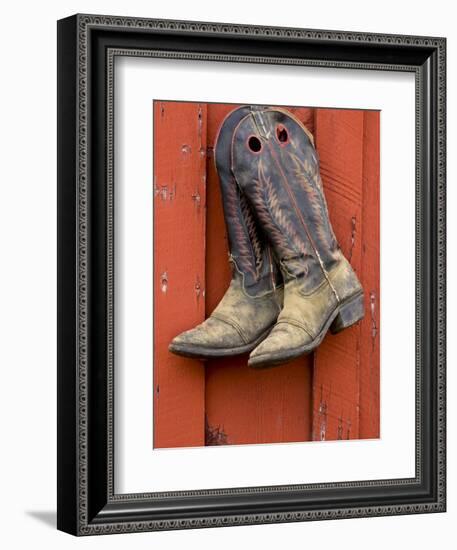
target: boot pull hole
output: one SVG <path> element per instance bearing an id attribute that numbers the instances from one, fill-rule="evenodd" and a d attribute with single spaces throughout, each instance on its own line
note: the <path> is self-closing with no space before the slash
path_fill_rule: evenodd
<path id="1" fill-rule="evenodd" d="M 257 153 L 261 150 L 262 146 L 260 140 L 260 139 L 255 136 L 251 136 L 248 140 L 248 146 L 251 151 Z"/>
<path id="2" fill-rule="evenodd" d="M 276 129 L 276 132 L 278 140 L 281 144 L 286 144 L 288 141 L 288 133 L 286 128 L 282 125 L 278 125 Z"/>

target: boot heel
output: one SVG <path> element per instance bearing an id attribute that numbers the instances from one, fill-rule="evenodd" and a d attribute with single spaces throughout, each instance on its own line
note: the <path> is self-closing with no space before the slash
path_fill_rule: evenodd
<path id="1" fill-rule="evenodd" d="M 341 306 L 338 314 L 330 327 L 330 331 L 335 334 L 356 323 L 364 317 L 364 300 L 363 293 L 342 306 Z"/>

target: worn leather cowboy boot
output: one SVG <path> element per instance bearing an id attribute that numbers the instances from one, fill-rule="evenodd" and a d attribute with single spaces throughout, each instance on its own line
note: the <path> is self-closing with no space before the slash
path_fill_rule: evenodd
<path id="1" fill-rule="evenodd" d="M 248 198 L 261 227 L 268 237 L 280 262 L 284 283 L 284 307 L 270 335 L 250 355 L 249 366 L 264 367 L 280 364 L 313 350 L 321 343 L 328 329 L 336 333 L 362 319 L 364 314 L 363 289 L 353 269 L 340 250 L 331 226 L 319 171 L 318 160 L 311 135 L 298 119 L 283 109 L 254 110 L 240 121 L 234 133 L 232 145 L 232 170 L 239 185 Z"/>
<path id="2" fill-rule="evenodd" d="M 240 120 L 250 112 L 249 107 L 241 107 L 231 112 L 223 121 L 215 144 L 215 160 L 220 182 L 232 267 L 232 277 L 230 285 L 222 299 L 209 318 L 196 327 L 175 337 L 169 346 L 169 350 L 176 354 L 203 359 L 236 355 L 250 351 L 264 339 L 275 324 L 282 305 L 282 279 L 271 249 L 258 227 L 248 202 L 235 182 L 231 169 L 230 154 L 233 131 Z"/>

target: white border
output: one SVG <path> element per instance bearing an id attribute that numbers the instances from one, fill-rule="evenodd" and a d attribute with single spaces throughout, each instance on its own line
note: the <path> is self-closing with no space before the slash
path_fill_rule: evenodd
<path id="1" fill-rule="evenodd" d="M 405 73 L 206 62 L 123 57 L 116 59 L 115 74 L 115 382 L 115 473 L 114 477 L 115 493 L 145 492 L 395 478 L 415 476 L 415 294 L 414 256 L 415 244 L 415 161 L 414 73 Z M 152 450 L 152 210 L 153 196 L 152 151 L 152 102 L 154 98 L 189 101 L 304 105 L 329 107 L 381 109 L 381 416 L 382 438 L 378 440 L 323 442 Z"/>

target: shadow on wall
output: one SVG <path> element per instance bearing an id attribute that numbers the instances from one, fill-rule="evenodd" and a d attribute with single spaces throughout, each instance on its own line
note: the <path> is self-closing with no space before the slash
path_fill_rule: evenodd
<path id="1" fill-rule="evenodd" d="M 33 510 L 31 511 L 25 511 L 26 515 L 35 519 L 39 521 L 49 527 L 56 529 L 57 522 L 56 519 L 57 514 L 55 510 Z"/>

